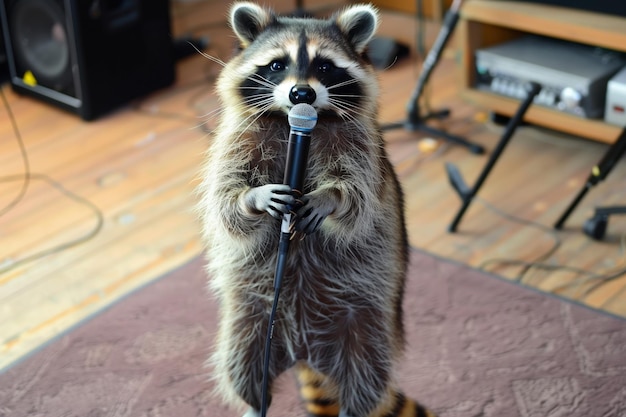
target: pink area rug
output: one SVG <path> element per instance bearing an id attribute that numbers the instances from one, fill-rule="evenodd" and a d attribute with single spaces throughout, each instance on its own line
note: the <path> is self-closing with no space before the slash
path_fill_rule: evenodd
<path id="1" fill-rule="evenodd" d="M 626 417 L 626 321 L 533 291 L 461 265 L 442 260 L 422 252 L 413 251 L 406 294 L 405 315 L 408 343 L 405 358 L 398 366 L 398 381 L 406 393 L 419 399 L 444 417 L 578 417 Z M 239 417 L 241 412 L 224 408 L 211 394 L 210 369 L 204 367 L 215 329 L 216 305 L 207 293 L 201 259 L 197 259 L 119 302 L 112 307 L 61 337 L 0 375 L 0 417 Z M 286 374 L 269 413 L 272 417 L 304 417 L 291 374 Z"/>

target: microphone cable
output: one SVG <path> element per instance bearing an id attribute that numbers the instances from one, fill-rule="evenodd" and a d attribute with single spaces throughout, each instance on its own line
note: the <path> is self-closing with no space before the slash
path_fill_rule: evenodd
<path id="1" fill-rule="evenodd" d="M 0 211 L 0 217 L 2 216 L 14 208 L 23 198 L 27 191 L 30 184 L 31 177 L 29 157 L 20 131 L 17 125 L 17 122 L 2 87 L 0 87 L 0 95 L 13 129 L 14 133 L 20 152 L 23 165 L 24 173 L 16 179 L 20 179 L 23 179 L 21 188 L 17 195 L 4 207 Z M 0 181 L 3 182 L 15 181 L 15 178 L 11 177 L 3 177 Z"/>
<path id="2" fill-rule="evenodd" d="M 23 199 L 33 179 L 42 180 L 47 182 L 68 198 L 73 201 L 90 209 L 94 214 L 96 218 L 96 224 L 91 231 L 80 237 L 72 240 L 35 253 L 16 260 L 12 260 L 6 259 L 0 263 L 0 275 L 8 272 L 23 264 L 60 252 L 85 242 L 91 239 L 97 235 L 103 227 L 104 219 L 102 211 L 92 202 L 66 189 L 63 185 L 46 174 L 34 173 L 31 170 L 28 154 L 14 114 L 2 87 L 0 87 L 0 96 L 2 100 L 13 129 L 15 137 L 19 147 L 23 163 L 24 173 L 0 177 L 0 182 L 13 182 L 22 180 L 22 185 L 17 195 L 5 206 L 0 211 L 0 218 L 19 204 Z"/>
<path id="3" fill-rule="evenodd" d="M 568 272 L 582 276 L 575 278 L 568 282 L 546 291 L 562 296 L 574 299 L 580 302 L 605 284 L 620 278 L 626 274 L 626 269 L 623 265 L 601 273 L 568 265 L 548 263 L 549 258 L 556 253 L 563 243 L 558 232 L 552 228 L 547 227 L 533 221 L 520 218 L 505 212 L 481 197 L 476 197 L 477 201 L 481 203 L 487 208 L 506 220 L 535 228 L 548 234 L 553 238 L 553 244 L 549 249 L 532 261 L 526 261 L 519 259 L 497 258 L 487 259 L 477 266 L 477 269 L 491 273 L 497 273 L 489 269 L 488 266 L 505 267 L 522 267 L 521 272 L 512 280 L 537 289 L 538 285 L 525 283 L 525 278 L 532 269 L 547 271 L 561 271 Z M 566 295 L 562 293 L 573 286 L 575 290 L 586 284 L 590 284 L 588 288 L 584 289 L 581 294 Z M 626 256 L 626 233 L 621 238 L 621 257 Z M 608 303 L 608 300 L 600 308 Z"/>

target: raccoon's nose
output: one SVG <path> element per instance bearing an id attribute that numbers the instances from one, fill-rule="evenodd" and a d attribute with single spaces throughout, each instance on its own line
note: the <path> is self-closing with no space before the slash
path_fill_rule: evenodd
<path id="1" fill-rule="evenodd" d="M 306 84 L 296 84 L 291 90 L 289 95 L 290 101 L 294 104 L 303 103 L 312 104 L 316 99 L 316 94 L 313 88 Z"/>

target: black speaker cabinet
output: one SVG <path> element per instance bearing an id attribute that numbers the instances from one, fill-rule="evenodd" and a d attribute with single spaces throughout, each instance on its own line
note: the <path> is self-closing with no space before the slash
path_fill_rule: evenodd
<path id="1" fill-rule="evenodd" d="M 8 65 L 3 36 L 2 23 L 0 19 L 0 83 L 3 83 L 8 80 Z"/>
<path id="2" fill-rule="evenodd" d="M 89 121 L 134 99 L 171 84 L 175 77 L 175 70 L 172 39 L 170 33 L 169 0 L 0 0 L 0 10 L 11 83 L 16 92 L 30 95 L 71 111 Z"/>
<path id="3" fill-rule="evenodd" d="M 618 16 L 626 17 L 626 3 L 622 0 L 525 0 L 528 1 L 549 5 L 565 7 L 606 14 Z"/>

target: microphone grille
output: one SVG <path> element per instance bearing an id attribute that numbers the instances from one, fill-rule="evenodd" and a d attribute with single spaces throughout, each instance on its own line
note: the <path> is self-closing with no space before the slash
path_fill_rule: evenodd
<path id="1" fill-rule="evenodd" d="M 311 133 L 317 122 L 317 113 L 314 107 L 305 103 L 298 103 L 291 108 L 288 114 L 288 119 L 290 127 L 294 130 L 306 133 Z"/>

